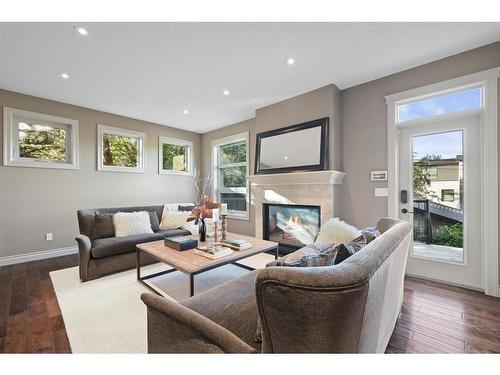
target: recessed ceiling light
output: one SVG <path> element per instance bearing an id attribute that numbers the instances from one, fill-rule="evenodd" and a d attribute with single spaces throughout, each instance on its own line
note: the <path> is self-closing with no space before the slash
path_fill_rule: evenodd
<path id="1" fill-rule="evenodd" d="M 189 111 L 186 109 L 182 112 L 187 115 L 188 113 L 189 115 Z"/>
<path id="2" fill-rule="evenodd" d="M 226 89 L 226 90 L 223 91 L 223 94 L 227 96 L 228 95 L 230 95 L 230 91 Z"/>
<path id="3" fill-rule="evenodd" d="M 291 57 L 287 59 L 287 64 L 289 65 L 293 65 L 295 62 L 294 58 Z"/>
<path id="4" fill-rule="evenodd" d="M 63 79 L 69 79 L 69 75 L 66 73 L 62 73 L 61 76 Z"/>
<path id="5" fill-rule="evenodd" d="M 84 28 L 83 27 L 75 26 L 74 28 L 76 32 L 77 32 L 81 35 L 83 36 L 87 36 L 88 35 L 88 31 Z"/>
<path id="6" fill-rule="evenodd" d="M 285 156 L 284 159 L 287 160 L 288 158 L 288 156 Z"/>

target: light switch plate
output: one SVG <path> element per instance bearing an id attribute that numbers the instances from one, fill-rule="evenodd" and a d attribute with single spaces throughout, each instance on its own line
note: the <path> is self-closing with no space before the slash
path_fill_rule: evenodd
<path id="1" fill-rule="evenodd" d="M 388 188 L 375 188 L 375 196 L 378 197 L 387 197 L 388 195 Z"/>
<path id="2" fill-rule="evenodd" d="M 53 233 L 46 233 L 46 241 L 52 241 L 53 239 Z"/>

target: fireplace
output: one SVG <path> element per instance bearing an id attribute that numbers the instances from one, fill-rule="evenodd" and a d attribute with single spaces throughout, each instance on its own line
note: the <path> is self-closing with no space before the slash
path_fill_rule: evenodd
<path id="1" fill-rule="evenodd" d="M 279 248 L 280 253 L 289 253 L 299 248 L 313 243 L 320 229 L 321 215 L 321 211 L 320 206 L 270 203 L 263 203 L 263 238 L 272 241 L 280 243 Z"/>

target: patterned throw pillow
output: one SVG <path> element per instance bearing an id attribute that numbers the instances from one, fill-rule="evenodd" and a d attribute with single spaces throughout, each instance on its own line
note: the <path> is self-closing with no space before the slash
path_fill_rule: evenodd
<path id="1" fill-rule="evenodd" d="M 302 248 L 284 257 L 277 259 L 274 266 L 301 267 L 315 267 L 332 265 L 337 251 L 334 243 L 325 243 L 323 244 L 312 244 Z"/>
<path id="2" fill-rule="evenodd" d="M 362 230 L 360 236 L 359 236 L 349 243 L 345 245 L 343 244 L 339 245 L 334 262 L 335 265 L 340 263 L 348 258 L 360 250 L 381 234 L 375 227 L 369 227 Z"/>

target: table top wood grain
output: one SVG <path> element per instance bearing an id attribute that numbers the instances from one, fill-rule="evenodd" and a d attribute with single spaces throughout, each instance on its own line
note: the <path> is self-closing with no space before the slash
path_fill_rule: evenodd
<path id="1" fill-rule="evenodd" d="M 163 240 L 155 241 L 146 243 L 138 244 L 137 248 L 146 253 L 174 268 L 188 274 L 196 274 L 215 267 L 230 263 L 261 253 L 277 249 L 278 243 L 238 234 L 228 233 L 227 239 L 238 239 L 247 241 L 253 244 L 250 249 L 239 251 L 233 250 L 232 254 L 213 260 L 194 253 L 194 249 L 181 251 L 165 246 Z M 199 236 L 193 235 L 194 240 Z M 205 244 L 210 243 L 208 240 Z"/>

